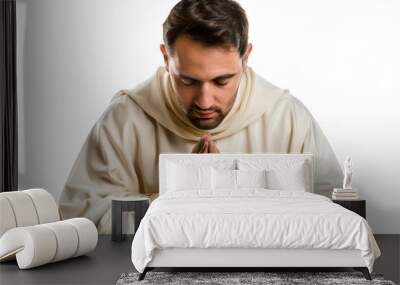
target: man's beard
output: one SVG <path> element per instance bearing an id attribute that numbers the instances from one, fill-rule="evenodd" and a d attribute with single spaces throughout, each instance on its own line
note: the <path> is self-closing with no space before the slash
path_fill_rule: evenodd
<path id="1" fill-rule="evenodd" d="M 189 108 L 187 112 L 187 116 L 188 118 L 194 126 L 200 129 L 206 130 L 210 130 L 215 128 L 220 124 L 231 109 L 236 98 L 237 94 L 234 95 L 232 99 L 229 106 L 229 107 L 225 114 L 220 107 L 215 106 L 215 105 L 207 109 L 203 109 L 199 108 L 194 104 L 192 104 Z M 217 115 L 210 119 L 200 118 L 195 114 L 198 112 L 215 112 Z"/>
<path id="2" fill-rule="evenodd" d="M 192 105 L 189 109 L 187 113 L 187 115 L 189 119 L 193 125 L 200 129 L 208 130 L 216 128 L 222 121 L 225 117 L 225 115 L 222 110 L 218 107 L 216 106 L 212 106 L 211 108 L 205 109 L 200 109 L 195 106 Z M 215 112 L 217 115 L 210 119 L 200 118 L 196 116 L 196 112 Z"/>

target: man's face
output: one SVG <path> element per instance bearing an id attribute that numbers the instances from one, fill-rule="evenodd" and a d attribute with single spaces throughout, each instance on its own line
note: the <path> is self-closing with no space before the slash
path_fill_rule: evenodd
<path id="1" fill-rule="evenodd" d="M 220 124 L 233 105 L 237 89 L 247 61 L 248 55 L 251 50 L 251 44 L 249 44 L 248 52 L 242 59 L 237 49 L 217 46 L 217 47 L 206 46 L 200 42 L 191 39 L 185 36 L 179 36 L 174 43 L 172 55 L 167 52 L 164 45 L 160 47 L 163 54 L 167 69 L 171 77 L 172 87 L 175 95 L 186 112 L 188 119 L 198 128 L 207 130 L 215 128 Z"/>

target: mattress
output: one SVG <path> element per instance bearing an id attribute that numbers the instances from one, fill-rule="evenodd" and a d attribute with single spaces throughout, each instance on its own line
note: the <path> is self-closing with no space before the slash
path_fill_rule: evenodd
<path id="1" fill-rule="evenodd" d="M 315 249 L 350 250 L 359 250 L 367 268 L 372 272 L 374 260 L 379 256 L 380 252 L 367 221 L 360 216 L 334 203 L 326 197 L 308 192 L 259 189 L 255 188 L 232 191 L 228 189 L 211 192 L 194 190 L 168 192 L 162 195 L 151 204 L 137 231 L 132 243 L 132 261 L 136 269 L 141 273 L 152 260 L 156 250 L 179 248 L 181 249 Z"/>

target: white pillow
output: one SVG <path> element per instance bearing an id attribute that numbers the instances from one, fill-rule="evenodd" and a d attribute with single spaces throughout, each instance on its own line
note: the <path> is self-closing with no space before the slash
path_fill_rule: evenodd
<path id="1" fill-rule="evenodd" d="M 181 191 L 198 189 L 203 190 L 212 190 L 212 172 L 211 167 L 205 166 L 201 166 L 178 164 L 172 162 L 168 164 L 167 181 L 167 187 L 168 191 Z"/>
<path id="2" fill-rule="evenodd" d="M 242 188 L 267 188 L 267 179 L 266 170 L 239 170 L 221 169 L 217 169 L 213 168 L 212 172 L 213 174 L 213 190 L 220 190 L 224 189 L 235 190 Z"/>
<path id="3" fill-rule="evenodd" d="M 236 190 L 236 170 L 230 169 L 218 169 L 214 168 L 212 169 L 213 177 L 213 189 L 216 190 L 223 189 Z"/>
<path id="4" fill-rule="evenodd" d="M 267 175 L 268 189 L 276 190 L 310 191 L 312 188 L 312 182 L 309 178 L 310 171 L 312 171 L 308 165 L 307 161 L 292 159 L 238 159 L 238 168 L 241 170 L 256 170 L 267 169 Z"/>
<path id="5" fill-rule="evenodd" d="M 237 164 L 236 159 L 216 159 L 211 162 L 213 168 L 218 169 L 230 170 L 234 170 L 237 169 Z"/>
<path id="6" fill-rule="evenodd" d="M 278 168 L 267 170 L 268 189 L 279 190 L 305 191 L 306 191 L 307 187 L 306 170 L 304 161 L 303 163 L 294 164 L 289 168 Z"/>
<path id="7" fill-rule="evenodd" d="M 237 182 L 237 187 L 238 189 L 243 188 L 267 188 L 267 172 L 264 168 L 263 170 L 236 170 Z"/>

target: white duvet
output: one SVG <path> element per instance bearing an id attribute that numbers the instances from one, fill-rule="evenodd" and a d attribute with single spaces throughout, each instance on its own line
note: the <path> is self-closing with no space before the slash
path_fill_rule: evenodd
<path id="1" fill-rule="evenodd" d="M 306 192 L 253 189 L 242 189 L 238 191 L 220 191 L 216 192 L 184 191 L 166 193 L 153 201 L 145 216 L 141 222 L 132 244 L 132 261 L 137 271 L 142 272 L 148 263 L 152 260 L 154 249 L 175 248 L 269 248 L 336 249 L 359 249 L 367 267 L 372 272 L 374 260 L 380 256 L 380 252 L 367 221 L 358 215 L 334 203 L 329 199 L 323 196 Z"/>

